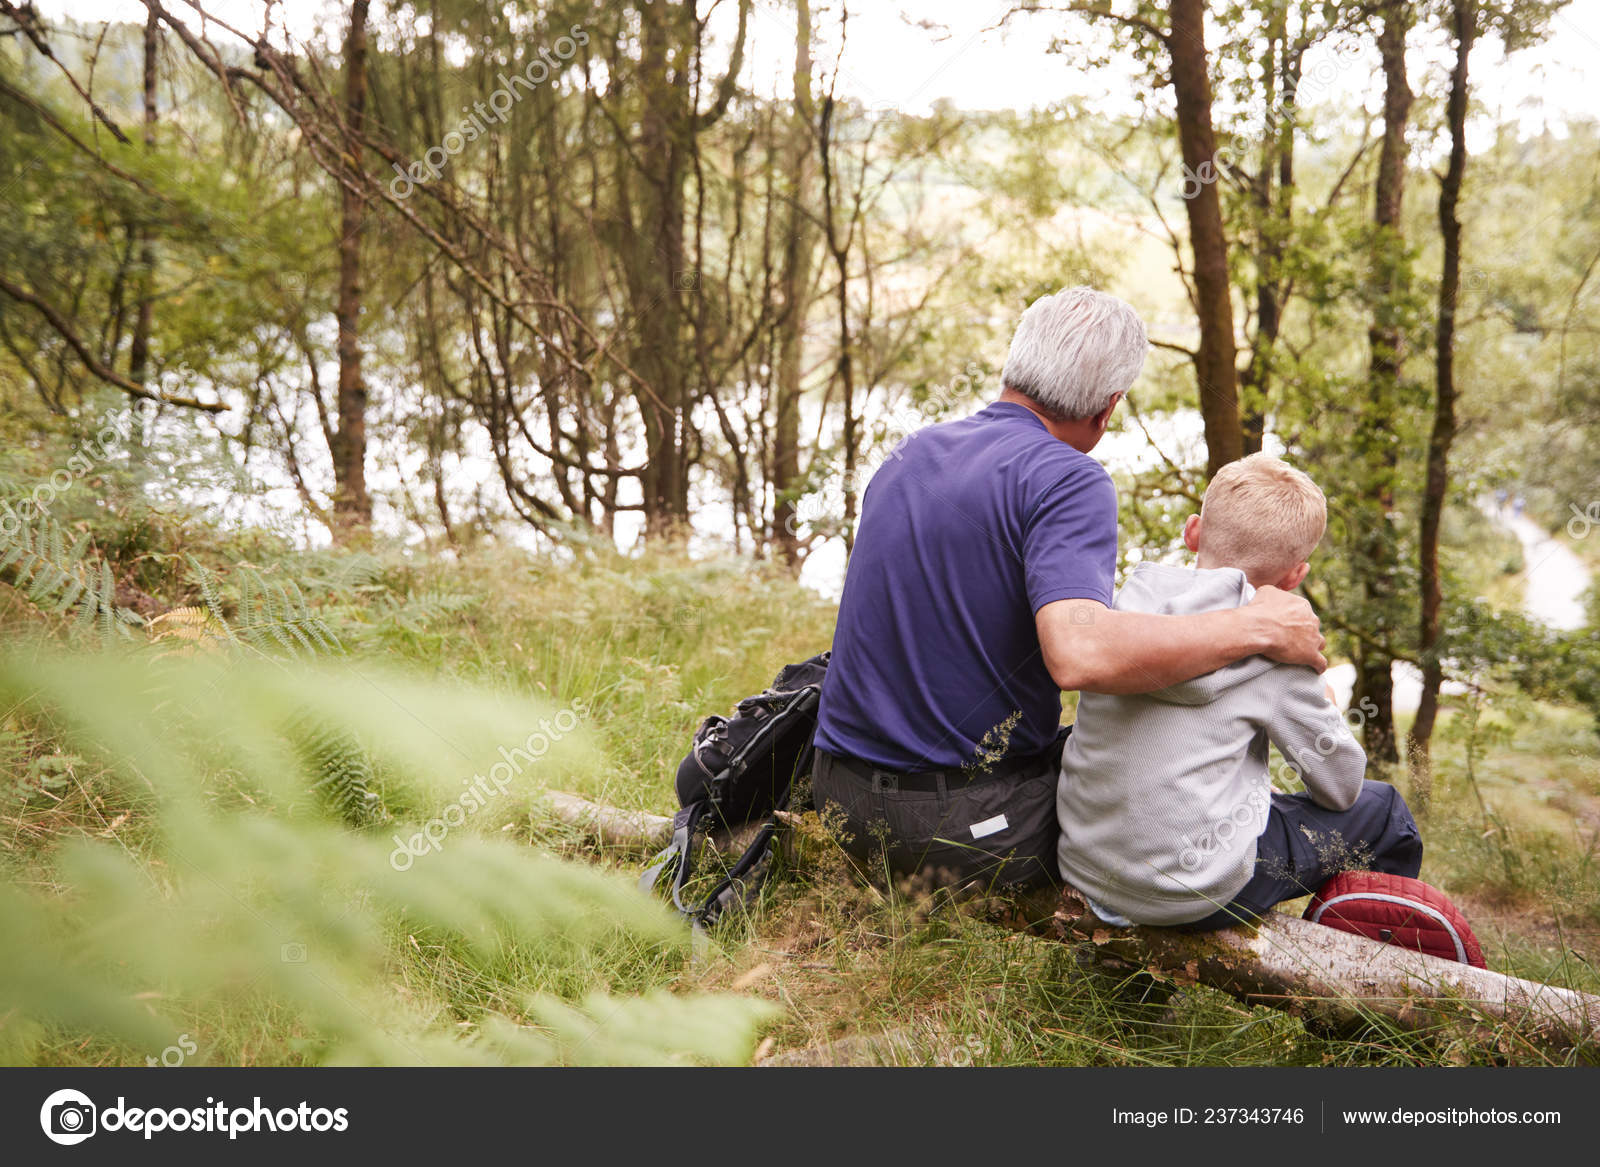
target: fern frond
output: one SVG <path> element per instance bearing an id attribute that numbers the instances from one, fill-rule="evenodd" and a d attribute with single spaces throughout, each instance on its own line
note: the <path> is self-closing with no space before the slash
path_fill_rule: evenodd
<path id="1" fill-rule="evenodd" d="M 240 568 L 241 598 L 239 620 L 235 629 L 239 637 L 260 651 L 269 652 L 275 649 L 290 657 L 297 657 L 301 650 L 313 655 L 322 646 L 328 646 L 328 651 L 340 651 L 338 639 L 324 620 L 311 609 L 303 593 L 293 581 L 278 583 L 268 580 L 252 569 Z"/>
<path id="2" fill-rule="evenodd" d="M 114 604 L 115 585 L 109 565 L 103 559 L 100 563 L 100 581 L 96 596 L 96 602 L 102 639 L 108 644 L 120 627 Z"/>
<path id="3" fill-rule="evenodd" d="M 314 778 L 312 788 L 325 805 L 352 826 L 362 826 L 388 817 L 379 794 L 372 787 L 377 783 L 370 758 L 357 739 L 349 731 L 322 719 L 306 715 L 297 719 L 291 728 L 294 745 Z"/>
<path id="4" fill-rule="evenodd" d="M 13 509 L 7 509 L 13 524 L 0 524 L 0 582 L 6 582 L 40 610 L 58 616 L 77 608 L 78 616 L 72 626 L 74 630 L 85 630 L 96 624 L 106 644 L 127 633 L 127 626 L 138 618 L 116 607 L 115 580 L 108 563 L 94 553 L 89 533 L 72 535 L 46 513 L 37 511 L 26 520 Z"/>
<path id="5" fill-rule="evenodd" d="M 168 651 L 173 654 L 186 656 L 191 655 L 198 649 L 216 653 L 232 641 L 227 630 L 218 624 L 209 610 L 201 605 L 173 609 L 151 619 L 145 628 L 154 642 L 177 641 L 177 645 Z"/>
<path id="6" fill-rule="evenodd" d="M 88 586 L 85 580 L 78 576 L 74 575 L 67 580 L 67 585 L 55 602 L 54 611 L 58 613 L 63 613 L 73 608 L 76 603 Z"/>
<path id="7" fill-rule="evenodd" d="M 419 632 L 438 619 L 477 607 L 483 602 L 483 597 L 469 594 L 431 592 L 412 596 L 403 603 L 394 606 L 393 615 L 394 622 L 408 631 Z"/>
<path id="8" fill-rule="evenodd" d="M 276 583 L 249 566 L 240 565 L 236 573 L 238 596 L 234 618 L 230 623 L 225 614 L 225 598 L 218 577 L 190 555 L 190 582 L 198 589 L 217 636 L 266 655 L 291 657 L 342 652 L 342 644 L 324 619 L 314 612 L 297 582 Z"/>

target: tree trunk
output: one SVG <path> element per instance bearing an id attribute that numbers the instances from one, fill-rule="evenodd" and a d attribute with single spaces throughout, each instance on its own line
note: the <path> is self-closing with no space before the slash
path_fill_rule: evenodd
<path id="1" fill-rule="evenodd" d="M 691 436 L 690 350 L 685 343 L 685 299 L 701 295 L 702 273 L 685 261 L 686 178 L 694 161 L 699 133 L 715 124 L 726 112 L 742 62 L 751 0 L 740 0 L 738 36 L 712 108 L 703 113 L 696 108 L 695 67 L 700 59 L 702 30 L 693 1 L 638 3 L 640 53 L 636 74 L 640 97 L 638 147 L 622 165 L 637 165 L 641 180 L 633 206 L 624 208 L 622 227 L 628 243 L 626 277 L 635 318 L 632 364 L 645 384 L 636 394 L 644 424 L 647 461 L 640 476 L 647 533 L 654 538 L 678 539 L 688 521 Z"/>
<path id="2" fill-rule="evenodd" d="M 1257 220 L 1254 262 L 1256 270 L 1256 330 L 1250 346 L 1250 358 L 1240 378 L 1242 449 L 1246 455 L 1262 451 L 1270 391 L 1272 357 L 1281 328 L 1285 287 L 1283 277 L 1284 243 L 1292 234 L 1293 193 L 1294 125 L 1289 111 L 1299 84 L 1300 56 L 1288 42 L 1285 7 L 1275 7 L 1269 16 L 1268 37 L 1262 53 L 1263 101 L 1268 111 L 1259 160 L 1259 171 L 1254 186 Z"/>
<path id="3" fill-rule="evenodd" d="M 819 124 L 819 141 L 823 188 L 824 239 L 836 269 L 836 294 L 838 345 L 835 372 L 840 387 L 843 409 L 843 535 L 847 557 L 852 553 L 858 504 L 856 476 L 860 437 L 854 397 L 853 333 L 849 310 L 849 259 L 852 231 L 847 227 L 841 239 L 838 222 L 837 207 L 843 197 L 842 176 L 837 174 L 833 161 L 833 115 L 837 107 L 831 91 L 824 99 Z"/>
<path id="4" fill-rule="evenodd" d="M 778 354 L 774 399 L 772 483 L 775 494 L 772 539 L 784 561 L 794 570 L 799 567 L 801 546 L 796 521 L 796 495 L 800 482 L 801 383 L 805 327 L 811 282 L 814 230 L 810 207 L 812 146 L 815 111 L 812 97 L 811 18 L 809 0 L 797 0 L 793 89 L 793 120 L 788 132 L 791 191 L 783 227 L 784 253 L 780 279 L 782 306 L 777 342 Z"/>
<path id="5" fill-rule="evenodd" d="M 641 20 L 639 163 L 643 180 L 639 187 L 638 236 L 632 259 L 638 338 L 635 366 L 652 390 L 638 401 L 645 423 L 647 463 L 642 480 L 648 534 L 657 538 L 673 536 L 687 518 L 687 491 L 683 424 L 686 362 L 682 346 L 682 297 L 698 293 L 698 273 L 689 271 L 684 261 L 684 153 L 692 137 L 688 68 L 671 69 L 671 58 L 688 53 L 689 24 L 682 4 L 641 4 L 639 9 Z"/>
<path id="6" fill-rule="evenodd" d="M 340 534 L 351 534 L 370 527 L 372 513 L 365 478 L 367 388 L 362 377 L 359 334 L 363 295 L 361 276 L 361 240 L 365 213 L 361 197 L 341 183 L 338 293 L 336 315 L 338 328 L 337 351 L 339 366 L 337 393 L 338 424 L 331 451 L 335 480 L 334 515 Z M 369 0 L 353 0 L 344 48 L 346 141 L 351 159 L 361 159 L 360 143 L 366 96 L 366 27 Z"/>
<path id="7" fill-rule="evenodd" d="M 1374 278 L 1373 320 L 1368 332 L 1370 355 L 1367 394 L 1355 441 L 1365 476 L 1366 520 L 1358 536 L 1357 561 L 1367 613 L 1377 641 L 1384 642 L 1396 631 L 1390 623 L 1399 564 L 1397 532 L 1393 523 L 1398 459 L 1396 416 L 1399 412 L 1404 339 L 1403 314 L 1405 254 L 1402 223 L 1407 127 L 1413 96 L 1406 77 L 1405 44 L 1412 17 L 1410 4 L 1389 0 L 1382 9 L 1378 42 L 1385 81 L 1384 132 L 1375 189 L 1373 254 Z M 1388 765 L 1398 761 L 1393 716 L 1392 656 L 1363 640 L 1357 650 L 1356 697 L 1370 702 L 1372 709 L 1362 729 L 1368 758 Z"/>
<path id="8" fill-rule="evenodd" d="M 150 377 L 149 368 L 150 346 L 153 327 L 154 279 L 155 255 L 150 229 L 142 225 L 139 229 L 139 244 L 137 292 L 137 313 L 129 353 L 129 379 L 148 388 Z M 153 151 L 156 144 L 155 128 L 157 120 L 157 76 L 160 20 L 156 10 L 150 10 L 143 35 L 143 140 L 146 151 Z M 139 417 L 135 439 L 142 448 L 147 439 L 146 427 L 156 408 L 154 403 L 136 405 Z"/>
<path id="9" fill-rule="evenodd" d="M 1185 200 L 1193 262 L 1200 340 L 1195 359 L 1200 405 L 1208 451 L 1208 475 L 1213 475 L 1224 465 L 1242 456 L 1243 442 L 1239 411 L 1235 340 L 1227 252 L 1217 180 L 1216 142 L 1212 119 L 1212 96 L 1204 34 L 1205 0 L 1171 0 L 1171 28 L 1166 40 L 1171 62 L 1171 80 L 1176 101 L 1179 141 L 1187 173 L 1198 177 L 1187 187 Z"/>
<path id="10" fill-rule="evenodd" d="M 1426 482 L 1420 521 L 1420 609 L 1419 646 L 1423 663 L 1423 686 L 1416 717 L 1407 740 L 1414 810 L 1425 811 L 1431 795 L 1431 737 L 1436 719 L 1444 669 L 1439 656 L 1442 592 L 1438 550 L 1440 524 L 1448 493 L 1450 449 L 1457 431 L 1453 361 L 1456 309 L 1460 283 L 1461 227 L 1457 211 L 1466 160 L 1465 126 L 1468 104 L 1468 62 L 1477 32 L 1476 0 L 1456 0 L 1453 11 L 1456 54 L 1446 112 L 1452 142 L 1447 168 L 1441 184 L 1438 207 L 1443 257 L 1437 309 L 1438 317 L 1435 345 L 1435 416 L 1428 449 Z"/>

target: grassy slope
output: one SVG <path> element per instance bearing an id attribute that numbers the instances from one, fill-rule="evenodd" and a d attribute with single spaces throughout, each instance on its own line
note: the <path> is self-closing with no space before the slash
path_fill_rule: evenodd
<path id="1" fill-rule="evenodd" d="M 1271 1010 L 1249 1010 L 1209 990 L 1187 990 L 1168 1004 L 1135 1002 L 1127 990 L 1078 973 L 1070 950 L 934 905 L 906 889 L 873 890 L 843 877 L 821 843 L 804 842 L 801 869 L 770 889 L 756 918 L 727 924 L 693 962 L 640 957 L 564 970 L 554 986 L 514 962 L 469 965 L 438 951 L 401 952 L 398 980 L 446 1019 L 470 1025 L 476 1008 L 535 987 L 574 997 L 596 981 L 615 991 L 731 989 L 769 998 L 785 1011 L 769 1034 L 769 1050 L 893 1031 L 900 1061 L 949 1063 L 1354 1063 L 1476 1058 L 1474 1051 L 1438 1051 L 1398 1039 L 1325 1040 Z M 667 811 L 672 806 L 671 775 L 698 719 L 763 686 L 781 664 L 816 652 L 831 639 L 832 610 L 781 576 L 748 563 L 693 564 L 668 558 L 628 561 L 605 553 L 564 564 L 510 552 L 483 552 L 459 561 L 387 554 L 377 559 L 291 553 L 255 538 L 245 545 L 191 523 L 127 539 L 120 549 L 128 575 L 166 604 L 190 600 L 170 551 L 179 545 L 223 569 L 238 556 L 301 581 L 361 660 L 403 661 L 426 675 L 487 683 L 562 702 L 587 701 L 605 758 L 600 765 L 544 768 L 532 780 L 630 807 Z M 1472 907 L 1495 967 L 1595 989 L 1600 905 L 1591 863 L 1600 792 L 1600 750 L 1585 716 L 1510 701 L 1486 717 L 1501 733 L 1480 732 L 1472 774 L 1493 815 L 1486 819 L 1468 778 L 1460 722 L 1441 732 L 1437 802 L 1425 829 L 1430 852 L 1424 875 Z M 0 823 L 9 872 L 21 881 L 49 880 L 58 844 L 81 833 L 105 836 L 106 809 L 13 794 Z M 198 1014 L 214 1061 L 269 1063 L 306 1061 L 292 1025 L 271 1011 Z M 121 1061 L 128 1053 L 61 1034 L 35 1054 L 48 1062 Z M 536 820 L 508 824 L 511 836 L 631 870 L 632 861 L 593 856 Z M 8 772 L 38 774 L 51 743 L 22 734 L 9 738 Z M 49 622 L 0 587 L 0 624 L 32 635 Z M 109 830 L 145 854 L 137 812 Z"/>

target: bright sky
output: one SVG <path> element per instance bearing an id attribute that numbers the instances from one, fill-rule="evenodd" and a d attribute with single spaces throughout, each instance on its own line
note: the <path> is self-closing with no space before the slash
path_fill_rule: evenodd
<path id="1" fill-rule="evenodd" d="M 1125 62 L 1106 70 L 1081 68 L 1070 56 L 1047 53 L 1051 32 L 1067 27 L 1067 17 L 1049 15 L 1014 18 L 1003 31 L 997 24 L 1011 5 L 999 0 L 856 0 L 849 4 L 847 47 L 840 69 L 839 89 L 870 103 L 923 113 L 940 97 L 966 108 L 1030 108 L 1072 95 L 1116 101 L 1124 88 Z M 1473 62 L 1475 96 L 1494 116 L 1517 119 L 1529 132 L 1576 117 L 1600 117 L 1600 0 L 1574 0 L 1556 18 L 1548 42 L 1506 60 L 1497 42 L 1484 42 Z M 793 51 L 793 7 L 790 0 L 755 0 L 745 83 L 763 92 L 786 95 Z M 1328 99 L 1377 102 L 1368 61 L 1343 59 L 1335 69 L 1313 55 L 1307 62 L 1307 77 L 1328 76 Z M 144 20 L 144 8 L 135 0 L 44 0 L 38 5 L 49 17 L 68 12 L 81 21 L 107 19 Z M 290 0 L 274 5 L 278 22 L 303 37 L 321 22 L 338 29 L 342 6 L 321 0 Z M 818 73 L 832 70 L 836 59 L 841 6 L 838 0 L 814 0 L 813 17 L 824 43 L 816 51 Z M 207 7 L 237 27 L 259 29 L 264 0 L 209 0 Z M 1426 43 L 1414 36 L 1413 88 L 1420 88 L 1421 70 L 1441 67 L 1447 55 L 1443 40 Z M 720 34 L 731 35 L 736 0 L 715 0 L 712 25 Z"/>

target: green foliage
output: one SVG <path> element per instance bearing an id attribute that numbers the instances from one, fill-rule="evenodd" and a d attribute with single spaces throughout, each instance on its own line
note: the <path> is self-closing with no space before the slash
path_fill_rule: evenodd
<path id="1" fill-rule="evenodd" d="M 200 594 L 206 610 L 190 609 L 167 614 L 161 620 L 192 613 L 188 626 L 200 625 L 199 639 L 211 637 L 249 648 L 264 655 L 290 658 L 342 651 L 339 640 L 323 617 L 313 612 L 295 581 L 274 582 L 242 564 L 236 570 L 240 593 L 233 622 L 227 618 L 222 588 L 216 576 L 191 554 L 189 578 Z M 361 826 L 387 819 L 370 756 L 359 741 L 343 728 L 307 711 L 289 721 L 286 732 L 303 763 L 315 777 L 310 789 L 349 825 Z M 371 578 L 372 571 L 361 563 L 349 578 Z"/>
<path id="2" fill-rule="evenodd" d="M 359 741 L 337 726 L 328 724 L 308 714 L 294 723 L 290 734 L 307 768 L 319 776 L 310 787 L 337 815 L 353 826 L 361 826 L 387 818 L 380 794 L 374 788 L 377 782 L 371 760 Z"/>
<path id="3" fill-rule="evenodd" d="M 1459 675 L 1480 680 L 1498 680 L 1524 696 L 1585 707 L 1594 718 L 1596 732 L 1600 734 L 1600 641 L 1588 629 L 1565 634 L 1519 613 L 1493 607 L 1480 597 L 1472 603 L 1447 609 L 1441 639 L 1441 653 Z"/>
<path id="4" fill-rule="evenodd" d="M 128 634 L 128 626 L 139 618 L 117 604 L 115 581 L 108 563 L 91 552 L 92 538 L 87 532 L 72 537 L 49 513 L 32 507 L 19 514 L 8 499 L 0 498 L 0 580 L 10 585 L 40 610 L 59 615 L 73 612 L 77 629 L 93 630 L 108 644 Z"/>
<path id="5" fill-rule="evenodd" d="M 191 555 L 192 579 L 213 619 L 227 637 L 269 655 L 280 655 L 291 658 L 323 652 L 334 653 L 341 649 L 338 639 L 325 620 L 312 610 L 295 580 L 271 581 L 247 565 L 237 565 L 238 591 L 234 619 L 228 620 L 223 592 L 215 576 Z"/>
<path id="6" fill-rule="evenodd" d="M 658 989 L 687 953 L 687 932 L 630 882 L 465 830 L 403 867 L 394 862 L 394 839 L 350 832 L 315 810 L 327 760 L 314 749 L 285 746 L 281 726 L 308 702 L 329 731 L 369 741 L 413 806 L 434 806 L 460 789 L 451 776 L 494 757 L 492 743 L 517 743 L 549 708 L 487 692 L 468 692 L 334 663 L 316 668 L 195 656 L 112 655 L 24 659 L 0 655 L 0 694 L 47 717 L 78 750 L 112 769 L 123 790 L 153 789 L 148 850 L 139 853 L 100 838 L 68 841 L 53 859 L 51 888 L 0 893 L 0 928 L 20 946 L 0 972 L 0 1059 L 49 1062 L 88 1042 L 97 1061 L 137 1063 L 184 1032 L 194 1033 L 201 1060 L 225 1063 L 251 1058 L 312 1064 L 526 1064 L 745 1060 L 766 1007 L 728 998 L 664 996 Z M 531 790 L 526 776 L 503 797 L 522 806 Z M 556 748 L 571 761 L 584 751 L 566 740 Z M 595 989 L 603 981 L 624 989 L 622 999 Z"/>

